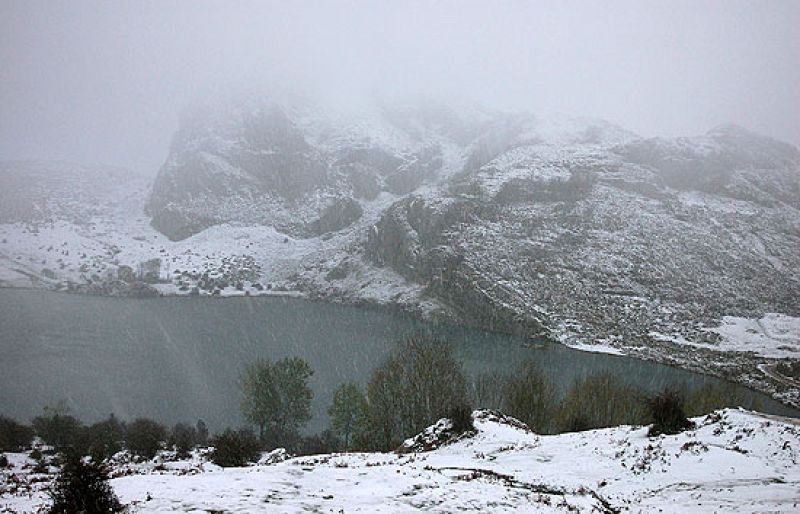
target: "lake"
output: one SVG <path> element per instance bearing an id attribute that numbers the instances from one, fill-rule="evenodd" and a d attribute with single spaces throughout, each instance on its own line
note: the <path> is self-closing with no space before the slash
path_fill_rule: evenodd
<path id="1" fill-rule="evenodd" d="M 451 341 L 469 373 L 485 371 L 512 371 L 524 358 L 534 358 L 562 391 L 581 375 L 607 371 L 651 392 L 670 384 L 694 386 L 723 383 L 719 379 L 647 361 L 618 356 L 583 352 L 554 344 L 534 344 L 519 337 L 468 328 L 422 322 L 389 310 L 320 303 L 296 298 L 272 297 L 206 298 L 168 297 L 145 299 L 94 297 L 35 290 L 0 289 L 0 414 L 26 421 L 41 413 L 43 406 L 65 401 L 73 413 L 86 422 L 97 421 L 113 413 L 124 420 L 146 415 L 167 423 L 204 419 L 212 430 L 240 425 L 238 380 L 244 367 L 258 357 L 275 360 L 288 356 L 301 356 L 315 371 L 311 384 L 315 394 L 310 432 L 328 427 L 326 412 L 333 388 L 345 381 L 366 382 L 373 368 L 390 352 L 394 341 L 423 330 Z M 759 399 L 762 411 L 796 416 L 800 413 L 762 394 L 738 386 L 750 398 Z"/>

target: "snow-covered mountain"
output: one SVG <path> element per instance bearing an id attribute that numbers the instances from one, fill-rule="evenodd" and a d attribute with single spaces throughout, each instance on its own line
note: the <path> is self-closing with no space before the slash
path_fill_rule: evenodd
<path id="1" fill-rule="evenodd" d="M 778 363 L 800 359 L 800 152 L 792 146 L 727 124 L 695 137 L 646 139 L 603 121 L 423 105 L 373 105 L 344 113 L 310 104 L 246 102 L 230 107 L 197 110 L 184 117 L 165 163 L 151 187 L 139 178 L 115 178 L 102 187 L 77 166 L 9 162 L 0 167 L 4 203 L 0 211 L 0 285 L 59 287 L 103 294 L 254 294 L 294 292 L 333 301 L 392 304 L 418 314 L 548 337 L 579 347 L 613 347 L 617 351 L 710 372 L 756 386 L 790 402 L 800 401 L 797 378 L 775 372 Z M 35 167 L 58 167 L 58 179 L 43 180 Z M 754 334 L 724 327 L 757 327 L 759 345 L 747 346 Z M 35 211 L 25 210 L 26 198 L 37 198 Z"/>
<path id="2" fill-rule="evenodd" d="M 745 411 L 725 410 L 694 419 L 696 428 L 680 434 L 647 438 L 647 428 L 627 426 L 550 436 L 536 435 L 520 422 L 491 411 L 476 411 L 473 415 L 476 432 L 443 443 L 426 445 L 427 452 L 412 444 L 422 439 L 434 440 L 450 422 L 444 419 L 407 444 L 400 452 L 382 453 L 325 454 L 287 459 L 279 450 L 265 456 L 257 466 L 222 469 L 197 455 L 189 462 L 161 458 L 140 464 L 126 463 L 121 458 L 113 465 L 111 487 L 132 512 L 420 512 L 678 512 L 795 512 L 800 502 L 797 493 L 800 482 L 800 431 L 793 421 Z M 13 512 L 35 512 L 50 501 L 45 490 L 52 477 L 35 471 L 34 461 L 24 454 L 9 454 L 10 468 L 0 470 L 0 507 Z"/>

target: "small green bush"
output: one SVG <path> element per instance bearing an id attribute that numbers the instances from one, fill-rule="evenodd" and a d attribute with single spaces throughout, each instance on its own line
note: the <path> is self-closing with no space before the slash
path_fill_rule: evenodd
<path id="1" fill-rule="evenodd" d="M 301 437 L 295 447 L 291 449 L 293 454 L 300 456 L 324 454 L 336 452 L 342 448 L 342 443 L 331 430 L 325 430 L 319 434 L 310 436 Z"/>
<path id="2" fill-rule="evenodd" d="M 195 446 L 197 444 L 198 436 L 196 428 L 184 423 L 178 423 L 172 427 L 168 444 L 175 450 L 178 457 L 183 458 L 188 457 L 190 452 Z"/>
<path id="3" fill-rule="evenodd" d="M 477 408 L 497 410 L 502 410 L 504 406 L 504 387 L 508 376 L 497 371 L 479 373 L 469 384 L 469 402 Z"/>
<path id="4" fill-rule="evenodd" d="M 472 416 L 472 410 L 467 404 L 460 404 L 455 406 L 448 412 L 447 417 L 452 423 L 452 429 L 456 434 L 460 434 L 474 431 L 474 426 Z"/>
<path id="5" fill-rule="evenodd" d="M 462 362 L 457 359 L 452 343 L 431 338 L 423 333 L 402 340 L 392 353 L 373 372 L 367 387 L 367 398 L 369 407 L 368 440 L 363 441 L 367 448 L 385 451 L 397 447 L 405 438 L 413 436 L 445 416 L 452 407 L 466 402 L 467 392 Z"/>
<path id="6" fill-rule="evenodd" d="M 217 435 L 210 440 L 210 444 L 214 447 L 211 457 L 212 462 L 220 466 L 227 467 L 241 467 L 248 463 L 257 461 L 260 455 L 260 446 L 259 439 L 253 431 L 247 428 L 238 430 L 227 429 L 221 434 Z"/>
<path id="7" fill-rule="evenodd" d="M 47 512 L 51 514 L 104 513 L 121 512 L 124 508 L 108 483 L 108 469 L 103 464 L 90 461 L 85 461 L 76 453 L 71 452 L 65 457 L 62 469 L 56 480 L 51 495 L 53 503 Z"/>
<path id="8" fill-rule="evenodd" d="M 152 459 L 161 448 L 167 434 L 164 426 L 152 420 L 144 418 L 138 418 L 129 424 L 127 428 L 125 440 L 127 449 L 133 454 L 148 459 Z"/>
<path id="9" fill-rule="evenodd" d="M 684 410 L 688 416 L 697 416 L 707 414 L 715 410 L 726 408 L 742 407 L 754 410 L 760 410 L 760 401 L 746 398 L 734 384 L 724 384 L 722 385 L 707 385 L 691 390 L 684 395 Z"/>
<path id="10" fill-rule="evenodd" d="M 95 461 L 101 461 L 111 457 L 116 453 L 123 449 L 125 437 L 125 426 L 112 414 L 108 419 L 94 424 L 84 429 L 79 437 L 80 443 L 76 445 L 76 450 L 83 455 L 91 455 Z"/>
<path id="11" fill-rule="evenodd" d="M 0 451 L 13 452 L 19 452 L 29 447 L 34 435 L 32 428 L 21 424 L 8 417 L 0 416 Z"/>
<path id="12" fill-rule="evenodd" d="M 662 434 L 676 434 L 693 427 L 693 423 L 687 417 L 683 408 L 683 398 L 677 390 L 671 389 L 667 389 L 646 401 L 649 412 L 653 422 L 648 432 L 648 436 L 652 437 Z"/>
<path id="13" fill-rule="evenodd" d="M 78 419 L 60 410 L 45 408 L 45 414 L 34 418 L 32 422 L 35 434 L 41 438 L 45 443 L 54 447 L 58 452 L 75 446 L 80 443 L 79 438 L 84 427 Z"/>
<path id="14" fill-rule="evenodd" d="M 553 421 L 557 403 L 557 399 L 554 387 L 537 365 L 532 360 L 526 360 L 521 365 L 517 372 L 507 377 L 503 388 L 504 404 L 503 411 L 528 425 L 535 433 L 551 433 L 553 429 Z"/>
<path id="15" fill-rule="evenodd" d="M 198 419 L 198 420 L 195 426 L 196 434 L 196 446 L 204 447 L 208 445 L 208 441 L 209 433 L 206 423 L 202 419 Z"/>
<path id="16" fill-rule="evenodd" d="M 647 423 L 647 412 L 642 400 L 643 395 L 635 388 L 626 384 L 608 373 L 603 373 L 586 377 L 575 381 L 567 392 L 558 409 L 557 422 L 559 430 L 569 432 L 608 427 L 626 424 L 640 425 Z"/>
<path id="17" fill-rule="evenodd" d="M 342 384 L 334 391 L 332 401 L 328 411 L 331 421 L 331 426 L 333 433 L 341 438 L 345 450 L 351 450 L 354 442 L 363 439 L 364 433 L 367 429 L 369 405 L 366 398 L 358 384 L 352 382 Z"/>

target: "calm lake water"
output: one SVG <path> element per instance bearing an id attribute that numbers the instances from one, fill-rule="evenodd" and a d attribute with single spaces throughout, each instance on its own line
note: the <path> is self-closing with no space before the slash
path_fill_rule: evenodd
<path id="1" fill-rule="evenodd" d="M 341 382 L 353 380 L 366 382 L 372 370 L 389 353 L 395 340 L 422 330 L 452 341 L 468 372 L 513 370 L 524 358 L 534 358 L 562 390 L 580 376 L 607 371 L 652 392 L 669 384 L 695 386 L 721 383 L 715 378 L 632 358 L 582 352 L 554 344 L 530 345 L 524 339 L 485 331 L 420 322 L 393 312 L 275 297 L 245 298 L 164 298 L 142 299 L 92 297 L 31 290 L 0 289 L 0 414 L 26 421 L 41 413 L 42 407 L 65 400 L 73 414 L 90 423 L 113 413 L 125 420 L 145 415 L 167 423 L 204 419 L 212 429 L 240 425 L 238 378 L 246 365 L 258 357 L 275 360 L 288 356 L 301 356 L 316 370 L 312 380 L 314 418 L 308 427 L 312 432 L 327 427 L 326 413 L 332 390 Z M 800 413 L 756 392 L 741 388 L 751 398 L 759 398 L 762 411 L 796 416 Z"/>

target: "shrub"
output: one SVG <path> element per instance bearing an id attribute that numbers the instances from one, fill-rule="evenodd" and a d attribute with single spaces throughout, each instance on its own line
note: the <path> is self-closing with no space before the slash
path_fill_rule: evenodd
<path id="1" fill-rule="evenodd" d="M 579 379 L 570 387 L 559 408 L 557 418 L 558 428 L 563 431 L 576 431 L 615 426 L 625 424 L 644 424 L 647 420 L 647 413 L 642 401 L 642 395 L 638 390 L 622 382 L 610 374 L 604 373 Z"/>
<path id="2" fill-rule="evenodd" d="M 190 452 L 195 445 L 198 438 L 197 435 L 197 430 L 193 427 L 185 423 L 178 423 L 172 428 L 169 439 L 169 446 L 174 448 L 178 457 L 183 458 L 188 457 Z"/>
<path id="3" fill-rule="evenodd" d="M 688 419 L 683 409 L 683 399 L 679 392 L 673 389 L 667 389 L 659 394 L 647 400 L 647 406 L 653 423 L 648 432 L 648 436 L 656 436 L 662 434 L 675 434 L 693 427 L 693 423 Z"/>
<path id="4" fill-rule="evenodd" d="M 332 453 L 337 451 L 341 448 L 342 443 L 331 430 L 326 430 L 319 434 L 300 438 L 296 447 L 292 449 L 294 454 L 300 456 Z"/>
<path id="5" fill-rule="evenodd" d="M 405 438 L 414 435 L 446 415 L 452 406 L 466 403 L 466 386 L 461 363 L 454 358 L 452 346 L 448 343 L 419 336 L 414 336 L 402 342 L 399 346 L 373 373 L 368 386 L 369 420 L 371 439 L 368 443 L 374 449 L 387 450 L 398 445 Z"/>
<path id="6" fill-rule="evenodd" d="M 363 440 L 363 432 L 367 430 L 368 416 L 368 404 L 366 398 L 356 383 L 346 383 L 341 385 L 334 391 L 331 405 L 328 410 L 331 421 L 332 432 L 341 437 L 345 450 L 349 450 L 354 440 Z"/>
<path id="7" fill-rule="evenodd" d="M 361 439 L 356 442 L 365 449 L 384 451 L 396 447 L 403 438 L 404 427 L 401 406 L 404 394 L 400 384 L 400 368 L 398 360 L 390 357 L 379 367 L 374 370 L 367 388 L 368 402 L 368 428 Z"/>
<path id="8" fill-rule="evenodd" d="M 296 437 L 297 430 L 311 418 L 310 405 L 313 393 L 307 383 L 313 372 L 307 362 L 300 358 L 294 357 L 281 359 L 273 364 L 268 360 L 259 360 L 246 368 L 241 380 L 243 397 L 241 407 L 244 417 L 259 428 L 259 434 L 262 440 L 271 439 L 274 444 L 280 444 Z"/>
<path id="9" fill-rule="evenodd" d="M 65 457 L 62 469 L 56 480 L 51 495 L 53 503 L 47 512 L 53 514 L 98 513 L 121 512 L 124 508 L 108 483 L 108 469 L 101 463 L 83 461 L 77 453 L 71 452 Z"/>
<path id="10" fill-rule="evenodd" d="M 592 429 L 592 425 L 586 417 L 581 414 L 577 413 L 568 415 L 564 418 L 559 419 L 559 430 L 562 432 L 578 432 Z"/>
<path id="11" fill-rule="evenodd" d="M 40 452 L 35 458 L 32 451 L 30 457 L 35 460 L 35 465 L 31 468 L 31 472 L 35 474 L 50 474 L 49 464 L 54 458 L 46 456 Z"/>
<path id="12" fill-rule="evenodd" d="M 125 426 L 112 414 L 108 419 L 94 424 L 84 429 L 79 437 L 80 443 L 76 445 L 76 449 L 82 454 L 90 454 L 94 460 L 101 461 L 112 456 L 123 448 L 125 437 Z"/>
<path id="13" fill-rule="evenodd" d="M 507 376 L 497 371 L 485 372 L 477 375 L 470 385 L 469 392 L 471 404 L 478 408 L 500 410 L 504 407 L 504 387 L 507 380 Z"/>
<path id="14" fill-rule="evenodd" d="M 196 445 L 202 447 L 207 446 L 209 433 L 206 423 L 202 419 L 198 419 L 195 427 L 196 433 Z"/>
<path id="15" fill-rule="evenodd" d="M 52 408 L 44 407 L 44 414 L 33 419 L 32 423 L 35 434 L 41 438 L 45 443 L 52 446 L 58 451 L 62 451 L 67 448 L 72 447 L 79 443 L 79 437 L 83 428 L 82 423 L 76 418 L 68 414 L 66 409 L 61 407 Z"/>
<path id="16" fill-rule="evenodd" d="M 504 387 L 504 412 L 518 419 L 528 425 L 535 433 L 549 433 L 552 429 L 552 422 L 556 404 L 556 397 L 554 387 L 533 361 L 528 360 L 523 362 L 517 372 L 506 379 Z"/>
<path id="17" fill-rule="evenodd" d="M 10 418 L 0 416 L 0 451 L 13 452 L 18 452 L 28 448 L 34 435 L 32 428 L 21 424 Z"/>
<path id="18" fill-rule="evenodd" d="M 452 430 L 457 434 L 474 431 L 474 426 L 472 418 L 472 410 L 467 404 L 461 404 L 455 406 L 449 410 L 447 417 L 452 423 Z"/>
<path id="19" fill-rule="evenodd" d="M 147 459 L 152 459 L 161 448 L 162 444 L 166 438 L 166 430 L 164 426 L 152 420 L 144 418 L 139 418 L 130 423 L 126 431 L 126 447 L 132 454 L 140 456 Z"/>
<path id="20" fill-rule="evenodd" d="M 281 429 L 270 425 L 266 430 L 259 438 L 260 447 L 271 450 L 278 448 L 283 448 L 289 450 L 294 450 L 300 443 L 302 437 L 298 430 L 291 430 Z"/>
<path id="21" fill-rule="evenodd" d="M 253 462 L 257 461 L 260 455 L 260 446 L 258 438 L 252 430 L 248 429 L 241 429 L 237 431 L 230 429 L 226 429 L 223 433 L 214 437 L 210 440 L 210 444 L 214 447 L 211 457 L 212 462 L 220 466 L 227 467 L 238 467 L 246 465 L 249 462 Z"/>
<path id="22" fill-rule="evenodd" d="M 706 385 L 692 390 L 685 394 L 684 409 L 688 416 L 695 416 L 707 414 L 715 410 L 730 407 L 743 407 L 758 411 L 760 407 L 760 401 L 746 398 L 733 384 L 720 384 L 718 385 Z"/>

